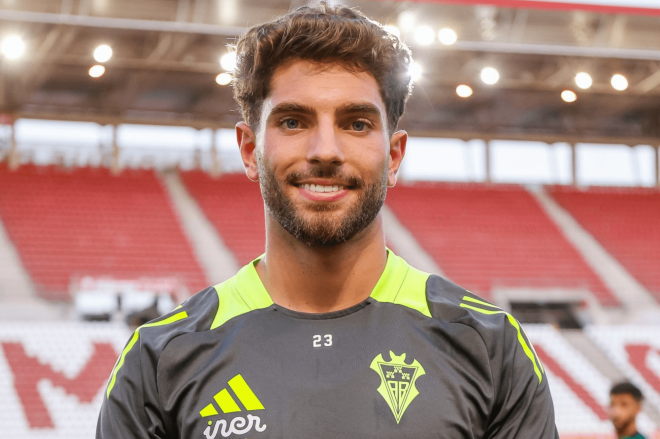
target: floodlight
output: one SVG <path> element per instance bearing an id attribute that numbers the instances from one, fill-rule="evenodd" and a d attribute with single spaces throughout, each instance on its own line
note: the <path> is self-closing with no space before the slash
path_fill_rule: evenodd
<path id="1" fill-rule="evenodd" d="M 629 85 L 628 81 L 626 77 L 620 74 L 616 74 L 612 76 L 611 80 L 611 84 L 614 89 L 619 91 L 623 91 L 627 89 Z"/>
<path id="2" fill-rule="evenodd" d="M 231 74 L 226 72 L 217 75 L 215 80 L 217 84 L 224 86 L 229 84 L 232 80 L 233 78 Z"/>
<path id="3" fill-rule="evenodd" d="M 400 31 L 398 27 L 394 25 L 386 25 L 382 27 L 389 33 L 396 36 L 398 38 L 400 38 Z"/>
<path id="4" fill-rule="evenodd" d="M 410 11 L 403 11 L 398 15 L 397 21 L 399 28 L 404 31 L 411 31 L 415 28 L 416 24 L 416 16 L 414 12 Z"/>
<path id="5" fill-rule="evenodd" d="M 564 102 L 571 103 L 576 101 L 577 99 L 577 94 L 571 90 L 565 90 L 561 92 L 561 97 Z"/>
<path id="6" fill-rule="evenodd" d="M 438 33 L 438 40 L 444 45 L 451 45 L 455 44 L 458 38 L 457 33 L 453 29 L 449 28 L 441 28 Z"/>
<path id="7" fill-rule="evenodd" d="M 220 58 L 220 64 L 223 69 L 227 71 L 232 71 L 235 69 L 236 65 L 236 53 L 234 52 L 229 52 L 225 54 Z"/>
<path id="8" fill-rule="evenodd" d="M 409 73 L 411 77 L 411 81 L 415 82 L 422 78 L 421 77 L 423 72 L 421 65 L 415 62 L 412 62 L 409 67 Z"/>
<path id="9" fill-rule="evenodd" d="M 467 98 L 473 95 L 473 90 L 470 86 L 463 84 L 457 86 L 456 91 L 457 95 L 462 98 Z"/>
<path id="10" fill-rule="evenodd" d="M 96 61 L 100 63 L 104 63 L 108 61 L 112 57 L 113 53 L 112 49 L 109 45 L 104 44 L 97 46 L 93 53 L 93 56 Z"/>
<path id="11" fill-rule="evenodd" d="M 102 65 L 93 65 L 89 70 L 89 75 L 93 78 L 97 78 L 102 76 L 105 72 L 105 67 Z"/>
<path id="12" fill-rule="evenodd" d="M 577 86 L 583 89 L 587 89 L 591 87 L 593 83 L 592 76 L 585 72 L 580 72 L 575 76 L 575 81 Z"/>
<path id="13" fill-rule="evenodd" d="M 16 35 L 9 35 L 3 39 L 0 48 L 0 52 L 8 59 L 16 59 L 20 58 L 23 54 L 25 50 L 25 44 L 23 40 L 20 36 Z"/>
<path id="14" fill-rule="evenodd" d="M 489 85 L 492 85 L 498 82 L 500 78 L 500 74 L 499 73 L 495 68 L 491 67 L 487 67 L 481 70 L 481 78 L 483 82 Z"/>
<path id="15" fill-rule="evenodd" d="M 415 29 L 414 34 L 415 41 L 422 45 L 428 45 L 434 42 L 435 36 L 435 32 L 431 27 L 427 26 L 420 26 Z"/>

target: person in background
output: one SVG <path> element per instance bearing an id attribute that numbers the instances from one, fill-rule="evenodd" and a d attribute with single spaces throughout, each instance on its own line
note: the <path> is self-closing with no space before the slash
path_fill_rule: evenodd
<path id="1" fill-rule="evenodd" d="M 636 424 L 636 418 L 642 407 L 643 395 L 639 388 L 628 382 L 623 382 L 614 385 L 610 391 L 610 397 L 609 418 L 612 422 L 617 434 L 617 438 L 622 439 L 645 439 L 645 437 L 638 432 Z"/>

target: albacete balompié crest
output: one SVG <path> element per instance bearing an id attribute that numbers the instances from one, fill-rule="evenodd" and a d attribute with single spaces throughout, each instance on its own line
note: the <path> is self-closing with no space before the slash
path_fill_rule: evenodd
<path id="1" fill-rule="evenodd" d="M 390 351 L 390 361 L 385 361 L 381 353 L 372 362 L 370 367 L 381 377 L 381 383 L 377 390 L 386 401 L 393 413 L 398 425 L 405 411 L 410 404 L 419 393 L 415 386 L 415 382 L 420 376 L 425 375 L 424 369 L 416 359 L 410 364 L 405 364 L 406 352 L 399 356 Z"/>

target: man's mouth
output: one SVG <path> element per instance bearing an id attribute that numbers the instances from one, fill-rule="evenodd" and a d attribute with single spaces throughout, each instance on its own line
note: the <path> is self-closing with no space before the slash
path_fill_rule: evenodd
<path id="1" fill-rule="evenodd" d="M 344 190 L 346 186 L 340 185 L 331 185 L 309 184 L 303 184 L 298 186 L 312 192 L 326 193 L 333 192 L 339 192 Z"/>
<path id="2" fill-rule="evenodd" d="M 351 186 L 341 184 L 325 184 L 303 183 L 295 185 L 303 197 L 313 201 L 336 201 L 346 196 L 353 187 Z"/>

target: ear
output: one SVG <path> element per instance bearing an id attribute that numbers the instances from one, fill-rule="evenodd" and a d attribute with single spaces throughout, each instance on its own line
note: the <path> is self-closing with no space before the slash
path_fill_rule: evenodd
<path id="1" fill-rule="evenodd" d="M 249 126 L 244 122 L 238 122 L 235 128 L 237 141 L 247 177 L 252 181 L 258 181 L 259 177 L 258 172 L 256 152 L 256 138 L 255 134 Z"/>
<path id="2" fill-rule="evenodd" d="M 397 175 L 405 154 L 406 147 L 408 136 L 406 131 L 400 130 L 393 134 L 390 139 L 390 148 L 389 153 L 390 157 L 388 171 L 388 187 L 394 187 L 397 181 Z"/>

